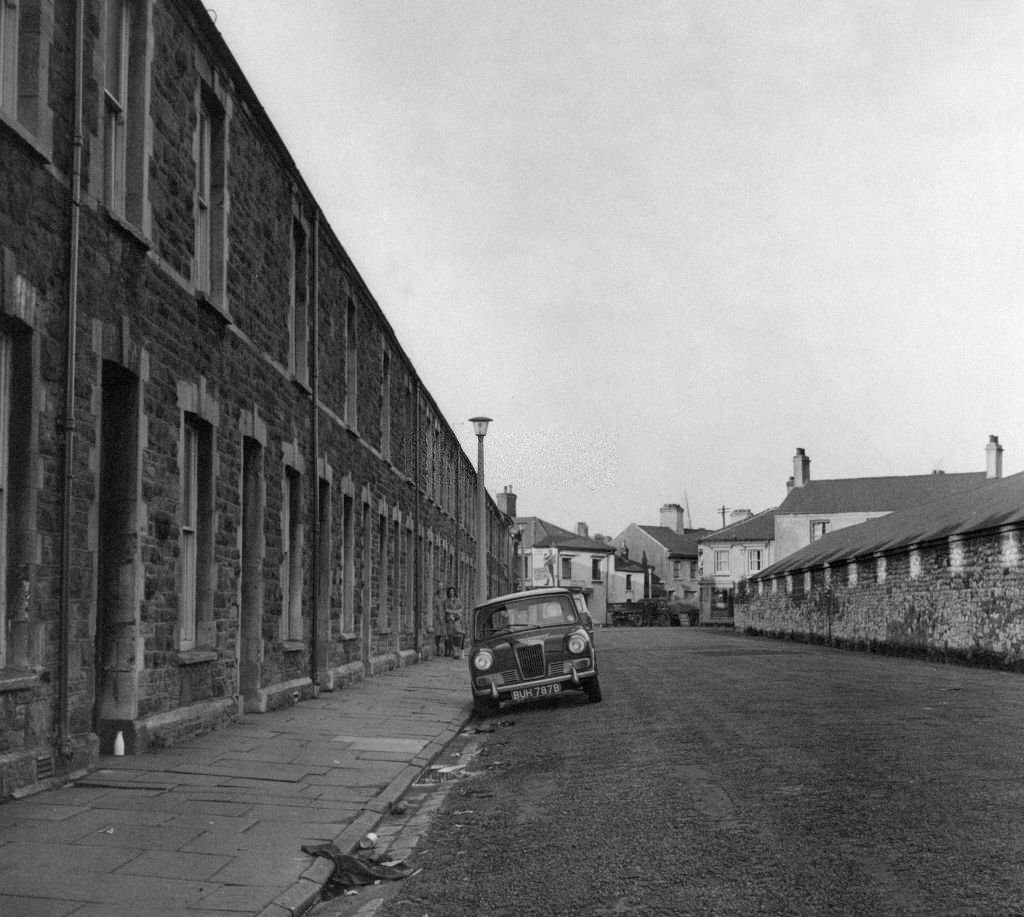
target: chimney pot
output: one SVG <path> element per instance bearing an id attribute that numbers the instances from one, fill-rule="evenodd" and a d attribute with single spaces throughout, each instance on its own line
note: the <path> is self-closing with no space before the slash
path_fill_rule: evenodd
<path id="1" fill-rule="evenodd" d="M 1003 448 L 999 443 L 998 436 L 990 435 L 988 443 L 986 447 L 986 477 L 990 479 L 1001 479 L 1003 475 Z"/>
<path id="2" fill-rule="evenodd" d="M 794 475 L 792 480 L 795 487 L 803 487 L 810 481 L 810 460 L 806 455 L 804 448 L 797 448 L 793 460 Z"/>
<path id="3" fill-rule="evenodd" d="M 685 512 L 682 506 L 676 503 L 664 504 L 660 509 L 660 524 L 670 529 L 676 533 L 681 534 L 685 532 Z"/>

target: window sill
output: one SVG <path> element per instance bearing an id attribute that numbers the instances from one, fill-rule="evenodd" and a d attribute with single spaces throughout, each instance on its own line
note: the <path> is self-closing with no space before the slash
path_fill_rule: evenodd
<path id="1" fill-rule="evenodd" d="M 147 251 L 152 248 L 152 244 L 143 234 L 140 229 L 131 223 L 125 218 L 111 211 L 106 205 L 102 205 L 102 210 L 106 217 L 107 221 L 119 231 L 130 238 L 135 241 Z"/>
<path id="2" fill-rule="evenodd" d="M 306 649 L 306 645 L 303 641 L 295 640 L 288 640 L 283 642 L 282 647 L 284 653 L 295 653 L 300 652 Z"/>
<path id="3" fill-rule="evenodd" d="M 0 693 L 13 692 L 30 689 L 37 685 L 41 680 L 39 675 L 35 673 L 26 671 L 0 671 Z"/>
<path id="4" fill-rule="evenodd" d="M 179 651 L 177 658 L 178 665 L 187 666 L 216 661 L 220 658 L 216 650 L 192 649 Z"/>
<path id="5" fill-rule="evenodd" d="M 197 291 L 195 295 L 198 304 L 206 309 L 228 326 L 234 324 L 231 316 L 226 307 L 214 301 L 207 292 Z"/>
<path id="6" fill-rule="evenodd" d="M 6 111 L 0 110 L 0 125 L 11 132 L 28 147 L 31 152 L 44 164 L 52 164 L 52 151 L 48 151 L 35 135 L 14 118 Z"/>

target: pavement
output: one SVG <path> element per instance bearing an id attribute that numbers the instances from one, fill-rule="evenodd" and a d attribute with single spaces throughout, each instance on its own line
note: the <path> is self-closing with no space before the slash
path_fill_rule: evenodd
<path id="1" fill-rule="evenodd" d="M 369 832 L 394 835 L 402 828 L 393 815 L 406 809 L 401 797 L 439 766 L 430 766 L 468 723 L 472 710 L 466 661 L 440 657 L 397 668 L 279 711 L 245 715 L 236 724 L 166 749 L 135 756 L 101 758 L 97 769 L 67 786 L 0 804 L 0 913 L 8 917 L 223 917 L 233 914 L 285 917 L 307 913 L 316 906 L 335 866 L 329 859 L 303 854 L 301 846 L 334 843 L 343 854 L 352 852 Z"/>

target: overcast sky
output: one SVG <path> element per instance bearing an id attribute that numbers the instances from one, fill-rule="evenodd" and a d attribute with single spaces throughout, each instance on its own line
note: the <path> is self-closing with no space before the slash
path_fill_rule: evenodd
<path id="1" fill-rule="evenodd" d="M 1020 0 L 675 0 L 209 0 L 220 30 L 431 393 L 474 461 L 477 445 L 467 418 L 481 413 L 495 418 L 486 441 L 486 483 L 491 494 L 511 484 L 521 513 L 614 536 L 632 522 L 657 524 L 661 504 L 689 502 L 696 526 L 720 525 L 719 507 L 763 509 L 782 501 L 796 446 L 806 448 L 814 479 L 984 470 L 988 434 L 1001 437 L 1007 474 L 1024 468 L 1024 10 Z"/>

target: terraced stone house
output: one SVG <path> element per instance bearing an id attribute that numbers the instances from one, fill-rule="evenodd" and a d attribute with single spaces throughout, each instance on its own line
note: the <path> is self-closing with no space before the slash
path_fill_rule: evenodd
<path id="1" fill-rule="evenodd" d="M 430 651 L 433 606 L 448 584 L 468 594 L 476 574 L 476 472 L 373 295 L 337 238 L 202 3 L 185 0 L 20 0 L 0 3 L 0 796 L 29 791 L 92 766 L 121 732 L 129 754 L 219 725 L 240 713 L 285 705 Z M 510 521 L 488 499 L 489 579 L 494 593 L 510 586 Z"/>

